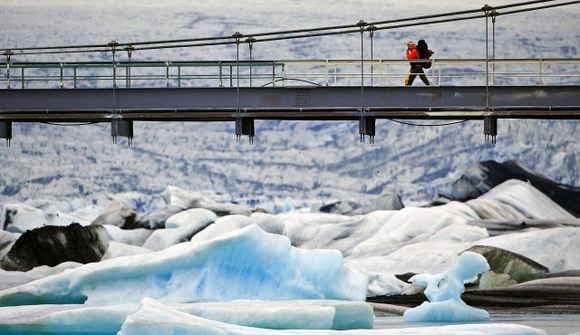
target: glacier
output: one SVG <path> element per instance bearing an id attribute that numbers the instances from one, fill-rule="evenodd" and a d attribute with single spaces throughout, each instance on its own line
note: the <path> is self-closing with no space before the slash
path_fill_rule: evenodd
<path id="1" fill-rule="evenodd" d="M 406 310 L 403 315 L 403 320 L 407 322 L 472 322 L 487 321 L 491 318 L 487 311 L 470 307 L 461 299 L 461 295 L 464 291 L 464 284 L 473 282 L 478 279 L 478 275 L 491 269 L 487 261 L 482 255 L 472 252 L 465 252 L 459 256 L 456 264 L 452 268 L 445 272 L 437 275 L 423 274 L 418 274 L 410 278 L 409 281 L 414 284 L 427 287 L 424 292 L 429 301 L 423 303 L 419 306 Z"/>
<path id="2" fill-rule="evenodd" d="M 169 302 L 188 302 L 203 299 L 230 300 L 241 299 L 286 300 L 293 299 L 320 299 L 365 300 L 369 279 L 364 275 L 343 265 L 342 255 L 337 250 L 310 250 L 294 248 L 286 237 L 266 233 L 255 224 L 215 239 L 198 243 L 182 243 L 155 253 L 120 257 L 86 265 L 0 292 L 0 305 L 4 306 L 29 304 L 66 303 L 117 303 L 138 302 L 145 296 Z"/>

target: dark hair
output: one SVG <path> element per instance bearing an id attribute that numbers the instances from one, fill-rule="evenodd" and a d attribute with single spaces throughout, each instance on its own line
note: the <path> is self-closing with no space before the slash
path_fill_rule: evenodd
<path id="1" fill-rule="evenodd" d="M 421 59 L 427 59 L 431 56 L 429 51 L 428 46 L 425 40 L 419 40 L 417 44 L 417 50 Z"/>

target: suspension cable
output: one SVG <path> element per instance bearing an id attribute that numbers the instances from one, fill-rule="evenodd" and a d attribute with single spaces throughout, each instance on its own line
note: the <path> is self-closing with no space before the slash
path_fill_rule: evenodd
<path id="1" fill-rule="evenodd" d="M 154 45 L 148 47 L 134 48 L 137 50 L 152 50 L 173 48 L 194 47 L 210 46 L 235 44 L 231 36 L 217 36 L 200 38 L 148 41 L 125 43 L 119 43 L 119 47 L 123 46 L 148 45 Z M 312 33 L 288 36 L 279 36 L 272 38 L 257 39 L 256 42 L 265 42 L 283 40 L 354 33 L 361 30 L 352 28 L 358 28 L 357 24 L 351 24 L 349 25 L 329 26 L 313 28 L 269 32 L 253 34 L 246 34 L 246 36 L 260 37 L 278 35 L 285 35 L 303 33 Z M 22 51 L 15 54 L 18 55 L 63 54 L 101 52 L 108 52 L 108 44 L 88 44 L 84 45 L 79 45 L 44 47 L 18 48 L 10 48 L 10 50 Z M 476 9 L 435 14 L 382 21 L 371 22 L 369 25 L 382 25 L 410 21 L 414 21 L 451 16 L 463 15 L 477 13 L 482 13 L 482 8 Z M 484 15 L 471 16 L 438 20 L 423 22 L 413 22 L 408 24 L 394 25 L 383 27 L 376 27 L 376 30 L 383 30 L 429 24 L 432 24 L 474 19 L 484 17 Z M 498 13 L 498 15 L 507 15 L 562 6 L 578 4 L 580 1 L 569 1 L 564 3 L 559 3 L 529 8 L 511 10 L 503 13 Z M 558 0 L 536 0 L 491 7 L 493 9 L 501 9 L 533 5 L 556 1 Z M 177 44 L 175 43 L 206 42 L 208 41 L 213 43 Z M 329 30 L 348 29 L 339 31 L 331 31 Z M 65 50 L 67 49 L 85 49 L 83 50 Z M 171 44 L 169 45 L 156 45 L 158 44 Z M 36 52 L 21 52 L 23 51 L 34 51 Z M 36 50 L 46 50 L 44 51 L 35 51 Z"/>
<path id="2" fill-rule="evenodd" d="M 462 123 L 469 121 L 469 119 L 465 119 L 457 121 L 449 122 L 449 123 L 429 124 L 419 124 L 407 122 L 395 119 L 388 118 L 388 120 L 393 121 L 391 122 L 399 123 L 404 125 L 420 127 L 432 127 L 447 126 L 454 125 Z"/>

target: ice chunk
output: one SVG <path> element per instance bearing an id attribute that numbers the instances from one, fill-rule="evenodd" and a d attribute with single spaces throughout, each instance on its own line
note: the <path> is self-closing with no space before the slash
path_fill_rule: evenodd
<path id="1" fill-rule="evenodd" d="M 215 302 L 184 304 L 172 304 L 167 306 L 185 313 L 213 320 L 253 327 L 273 329 L 359 329 L 372 328 L 374 319 L 372 307 L 364 302 L 316 300 L 309 301 L 249 301 Z M 115 333 L 119 330 L 127 316 L 139 310 L 139 304 L 99 305 L 37 305 L 0 308 L 0 333 L 11 332 L 49 331 L 63 333 Z"/>
<path id="2" fill-rule="evenodd" d="M 143 245 L 143 247 L 151 250 L 158 251 L 179 243 L 187 241 L 195 234 L 200 231 L 201 231 L 217 219 L 217 215 L 213 212 L 202 208 L 195 208 L 175 214 L 168 219 L 165 224 L 166 229 L 155 230 Z"/>
<path id="3" fill-rule="evenodd" d="M 464 284 L 477 280 L 477 275 L 490 269 L 486 259 L 482 255 L 469 251 L 463 253 L 459 258 L 457 263 L 447 272 L 435 275 L 423 274 L 419 274 L 410 278 L 409 281 L 417 285 L 426 286 L 424 293 L 429 301 L 424 303 L 417 307 L 405 311 L 402 319 L 408 322 L 463 322 L 484 321 L 489 320 L 489 314 L 487 311 L 474 308 L 466 305 L 461 299 L 461 295 L 464 291 Z"/>
<path id="4" fill-rule="evenodd" d="M 151 235 L 154 231 L 147 229 L 140 228 L 127 230 L 122 229 L 116 226 L 110 225 L 103 225 L 106 229 L 112 241 L 137 246 L 142 246 Z"/>
<path id="5" fill-rule="evenodd" d="M 301 335 L 403 335 L 486 335 L 490 334 L 499 335 L 547 335 L 544 331 L 525 326 L 510 324 L 475 324 L 399 329 L 353 330 L 340 331 L 330 330 L 278 330 L 264 329 L 235 325 L 206 319 L 184 313 L 150 299 L 144 299 L 138 311 L 127 318 L 118 335 L 188 334 L 195 335 L 201 334 L 238 335 L 286 335 L 290 334 Z"/>
<path id="6" fill-rule="evenodd" d="M 0 292 L 0 306 L 47 303 L 100 303 L 137 302 L 146 296 L 170 302 L 188 302 L 203 299 L 227 300 L 240 299 L 283 300 L 298 299 L 319 299 L 364 300 L 366 296 L 368 277 L 344 266 L 342 256 L 337 250 L 307 250 L 291 247 L 290 242 L 286 237 L 267 233 L 254 225 L 247 227 L 212 240 L 198 243 L 182 243 L 155 253 L 122 257 L 87 265 Z"/>
<path id="7" fill-rule="evenodd" d="M 113 241 L 109 243 L 109 246 L 102 258 L 102 260 L 110 259 L 125 256 L 144 254 L 151 253 L 152 250 L 141 247 L 136 246 L 118 242 Z"/>
<path id="8" fill-rule="evenodd" d="M 5 204 L 5 215 L 4 230 L 15 233 L 23 233 L 27 231 L 47 225 L 60 226 L 67 226 L 74 222 L 76 222 L 84 226 L 90 223 L 79 217 L 73 215 L 60 212 L 46 212 L 31 206 L 23 204 Z"/>

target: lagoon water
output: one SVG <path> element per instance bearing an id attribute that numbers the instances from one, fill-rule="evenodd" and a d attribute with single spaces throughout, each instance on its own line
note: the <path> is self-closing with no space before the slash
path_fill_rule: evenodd
<path id="1" fill-rule="evenodd" d="M 492 314 L 491 323 L 508 323 L 525 325 L 546 331 L 550 335 L 566 335 L 576 333 L 580 333 L 580 314 Z M 383 316 L 375 318 L 375 329 L 394 329 L 416 327 L 438 326 L 450 324 L 448 323 L 405 323 L 400 316 Z"/>

